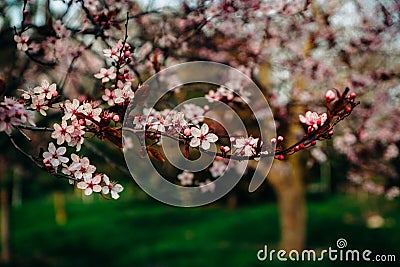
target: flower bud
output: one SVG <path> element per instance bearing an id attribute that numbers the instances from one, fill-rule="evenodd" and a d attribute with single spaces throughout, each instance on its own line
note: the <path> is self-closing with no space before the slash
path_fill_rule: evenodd
<path id="1" fill-rule="evenodd" d="M 184 131 L 184 135 L 186 136 L 190 136 L 191 134 L 191 129 L 190 128 L 186 128 Z"/>
<path id="2" fill-rule="evenodd" d="M 329 102 L 332 101 L 336 98 L 336 95 L 334 91 L 330 90 L 328 90 L 325 96 L 327 101 Z"/>
<path id="3" fill-rule="evenodd" d="M 312 146 L 316 145 L 316 141 L 314 139 L 311 143 Z"/>
<path id="4" fill-rule="evenodd" d="M 277 140 L 280 142 L 281 142 L 285 139 L 281 136 L 280 137 L 279 135 Z"/>

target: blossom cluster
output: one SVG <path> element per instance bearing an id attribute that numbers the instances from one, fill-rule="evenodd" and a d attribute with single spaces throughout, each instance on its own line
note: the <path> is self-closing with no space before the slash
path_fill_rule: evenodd
<path id="1" fill-rule="evenodd" d="M 8 134 L 11 134 L 13 128 L 22 124 L 28 123 L 31 125 L 35 125 L 33 118 L 33 114 L 27 111 L 24 103 L 22 103 L 10 98 L 4 98 L 4 101 L 0 102 L 0 132 L 4 131 Z"/>
<path id="2" fill-rule="evenodd" d="M 58 95 L 56 83 L 50 84 L 47 80 L 43 80 L 40 86 L 37 86 L 32 89 L 24 90 L 20 90 L 23 91 L 20 97 L 29 103 L 32 109 L 37 111 L 44 116 L 47 116 L 46 112 L 49 108 L 49 106 L 54 100 Z"/>
<path id="3" fill-rule="evenodd" d="M 132 90 L 132 81 L 134 80 L 130 72 L 129 65 L 133 61 L 132 48 L 128 43 L 119 40 L 114 47 L 108 49 L 104 49 L 103 53 L 106 58 L 112 60 L 112 66 L 108 68 L 101 68 L 99 73 L 95 74 L 94 77 L 101 80 L 104 91 L 103 100 L 107 102 L 109 106 L 128 104 L 134 97 L 134 93 Z"/>
<path id="4" fill-rule="evenodd" d="M 50 170 L 57 171 L 58 167 L 62 165 L 62 173 L 72 178 L 69 179 L 70 183 L 77 183 L 77 188 L 84 190 L 85 195 L 90 195 L 94 192 L 98 193 L 102 192 L 105 196 L 110 193 L 113 199 L 119 199 L 119 193 L 123 191 L 123 187 L 119 184 L 110 181 L 106 174 L 95 174 L 96 169 L 95 165 L 91 165 L 89 160 L 86 156 L 82 158 L 72 152 L 71 157 L 71 165 L 66 165 L 70 160 L 69 158 L 64 156 L 66 152 L 66 147 L 57 147 L 51 142 L 48 146 L 48 150 L 43 153 L 43 164 Z"/>

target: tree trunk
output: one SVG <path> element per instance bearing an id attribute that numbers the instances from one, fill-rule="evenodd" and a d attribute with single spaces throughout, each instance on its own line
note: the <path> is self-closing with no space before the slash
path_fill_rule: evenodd
<path id="1" fill-rule="evenodd" d="M 294 249 L 300 251 L 304 248 L 305 244 L 306 226 L 306 204 L 305 200 L 304 175 L 303 168 L 300 163 L 300 157 L 297 155 L 293 155 L 288 160 L 288 162 L 274 162 L 274 164 L 268 179 L 274 188 L 277 195 L 278 202 L 280 213 L 281 239 L 280 247 L 287 251 Z"/>
<path id="2" fill-rule="evenodd" d="M 306 239 L 306 212 L 305 189 L 305 180 L 306 170 L 303 158 L 305 151 L 301 151 L 293 155 L 288 156 L 284 161 L 275 160 L 268 179 L 274 188 L 277 196 L 281 219 L 280 223 L 281 227 L 281 248 L 287 251 L 294 249 L 300 251 L 304 248 Z M 292 122 L 288 127 L 285 137 L 285 144 L 292 144 L 301 138 L 304 134 L 301 125 Z M 301 110 L 297 107 L 289 111 L 294 114 L 300 114 Z"/>
<path id="3" fill-rule="evenodd" d="M 10 207 L 8 190 L 7 183 L 7 165 L 5 161 L 4 157 L 0 157 L 0 185 L 1 189 L 0 190 L 1 212 L 1 224 L 0 228 L 1 234 L 1 261 L 4 263 L 9 263 L 11 258 L 10 243 Z"/>

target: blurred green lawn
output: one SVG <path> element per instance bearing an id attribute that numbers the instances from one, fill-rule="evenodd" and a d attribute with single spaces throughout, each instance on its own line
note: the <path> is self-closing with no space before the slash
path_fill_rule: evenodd
<path id="1" fill-rule="evenodd" d="M 276 248 L 279 240 L 279 218 L 276 204 L 259 204 L 230 210 L 223 206 L 215 205 L 197 208 L 174 208 L 147 198 L 129 198 L 126 193 L 119 201 L 109 201 L 95 197 L 91 203 L 85 203 L 77 196 L 67 195 L 66 200 L 67 222 L 63 225 L 56 225 L 53 198 L 49 197 L 27 202 L 12 211 L 12 246 L 14 255 L 13 266 L 172 266 L 176 267 L 183 266 L 201 267 L 210 266 L 293 266 L 294 262 L 259 262 L 256 257 L 257 251 L 265 245 Z M 343 238 L 347 239 L 349 249 L 369 249 L 376 253 L 396 254 L 398 264 L 400 260 L 400 223 L 399 202 L 384 202 L 382 211 L 386 220 L 385 227 L 377 229 L 368 229 L 362 216 L 372 203 L 347 196 L 335 196 L 308 202 L 308 221 L 307 248 L 324 249 L 330 246 L 336 249 L 336 239 Z M 294 266 L 378 266 L 373 264 L 357 263 L 347 264 L 335 262 L 299 262 Z"/>

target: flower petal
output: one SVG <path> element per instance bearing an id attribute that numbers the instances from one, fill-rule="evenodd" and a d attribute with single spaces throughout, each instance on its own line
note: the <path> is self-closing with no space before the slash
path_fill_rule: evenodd
<path id="1" fill-rule="evenodd" d="M 205 141 L 202 142 L 202 147 L 203 149 L 208 150 L 210 147 L 210 143 L 209 142 L 205 140 Z"/>
<path id="2" fill-rule="evenodd" d="M 89 185 L 85 182 L 82 181 L 77 184 L 77 188 L 82 189 L 86 189 L 88 186 Z"/>
<path id="3" fill-rule="evenodd" d="M 219 139 L 218 138 L 215 134 L 211 133 L 206 136 L 206 140 L 209 142 L 215 142 Z"/>
<path id="4" fill-rule="evenodd" d="M 199 141 L 201 140 L 196 137 L 195 137 L 191 139 L 190 144 L 191 147 L 197 147 L 199 146 L 201 142 Z"/>
<path id="5" fill-rule="evenodd" d="M 204 136 L 205 135 L 209 132 L 209 128 L 207 124 L 205 122 L 201 127 L 201 132 Z"/>
<path id="6" fill-rule="evenodd" d="M 93 191 L 92 189 L 88 187 L 88 188 L 85 189 L 84 194 L 88 196 L 89 195 L 91 195 Z"/>
<path id="7" fill-rule="evenodd" d="M 55 146 L 52 142 L 50 143 L 49 143 L 48 147 L 48 151 L 53 154 L 57 151 L 56 150 Z"/>
<path id="8" fill-rule="evenodd" d="M 191 135 L 195 137 L 199 137 L 201 136 L 201 132 L 198 128 L 194 127 L 191 127 Z"/>

